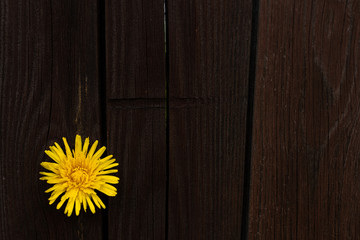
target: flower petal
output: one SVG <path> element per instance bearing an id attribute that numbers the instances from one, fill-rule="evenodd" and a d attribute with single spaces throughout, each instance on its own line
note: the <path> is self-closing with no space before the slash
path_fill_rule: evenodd
<path id="1" fill-rule="evenodd" d="M 68 184 L 66 183 L 58 183 L 54 185 L 50 188 L 45 191 L 45 193 L 46 193 L 60 189 L 66 190 L 64 189 L 66 188 Z"/>
<path id="2" fill-rule="evenodd" d="M 66 156 L 64 152 L 59 144 L 55 142 L 56 143 L 54 143 L 56 147 L 53 147 L 53 148 L 56 152 L 60 158 L 61 159 L 66 158 Z"/>
<path id="3" fill-rule="evenodd" d="M 62 184 L 56 184 L 54 185 L 50 188 L 45 191 L 45 193 L 48 193 L 53 191 L 58 188 L 57 187 L 57 186 Z"/>
<path id="4" fill-rule="evenodd" d="M 90 159 L 91 159 L 95 151 L 98 144 L 98 141 L 96 140 L 90 149 L 88 155 L 86 156 Z"/>
<path id="5" fill-rule="evenodd" d="M 59 163 L 60 161 L 60 159 L 58 155 L 49 150 L 45 150 L 45 153 L 52 159 L 56 162 Z"/>
<path id="6" fill-rule="evenodd" d="M 71 152 L 70 148 L 67 141 L 65 137 L 62 138 L 63 140 L 66 152 L 66 154 L 68 158 L 72 158 L 73 156 Z"/>
<path id="7" fill-rule="evenodd" d="M 67 213 L 67 216 L 70 217 L 73 211 L 74 207 L 75 198 L 69 198 L 69 200 L 65 209 L 65 212 L 63 213 Z"/>
<path id="8" fill-rule="evenodd" d="M 100 148 L 93 156 L 92 159 L 97 160 L 98 160 L 105 151 L 106 149 L 106 147 L 104 147 Z"/>
<path id="9" fill-rule="evenodd" d="M 96 206 L 101 209 L 101 207 L 98 201 L 97 202 L 97 198 L 93 197 L 97 195 L 96 194 L 92 194 L 91 197 Z"/>
<path id="10" fill-rule="evenodd" d="M 89 138 L 86 138 L 84 143 L 83 150 L 82 150 L 85 156 L 86 156 L 89 144 Z"/>
<path id="11" fill-rule="evenodd" d="M 116 169 L 110 169 L 112 170 L 101 171 L 97 174 L 100 175 L 104 175 L 109 174 L 116 173 L 119 171 Z"/>
<path id="12" fill-rule="evenodd" d="M 40 165 L 46 169 L 51 171 L 57 174 L 59 173 L 59 165 L 56 163 L 44 162 L 43 161 Z"/>
<path id="13" fill-rule="evenodd" d="M 91 201 L 88 195 L 86 195 L 86 200 L 92 213 L 95 213 L 95 209 L 94 205 Z"/>
<path id="14" fill-rule="evenodd" d="M 98 167 L 94 170 L 96 171 L 98 170 L 100 171 L 102 170 L 109 165 L 116 161 L 116 159 L 111 159 L 109 160 L 105 158 L 103 160 L 102 158 L 99 162 L 99 163 Z M 112 156 L 111 154 L 110 156 Z"/>
<path id="15" fill-rule="evenodd" d="M 49 205 L 53 204 L 59 196 L 63 193 L 64 193 L 64 189 L 60 189 L 53 191 L 53 193 L 51 195 L 48 200 L 49 200 Z"/>
<path id="16" fill-rule="evenodd" d="M 80 204 L 79 198 L 76 198 L 75 203 L 75 210 L 76 216 L 78 216 L 80 212 L 81 205 Z"/>
<path id="17" fill-rule="evenodd" d="M 76 135 L 75 142 L 75 155 L 76 157 L 78 153 L 79 154 L 82 150 L 81 147 L 82 149 L 82 144 L 81 137 L 78 135 Z"/>
<path id="18" fill-rule="evenodd" d="M 95 191 L 93 189 L 89 188 L 85 188 L 81 190 L 83 191 L 85 195 L 95 194 Z"/>
<path id="19" fill-rule="evenodd" d="M 47 178 L 47 183 L 51 184 L 55 184 L 62 183 L 66 182 L 66 179 L 62 178 L 49 178 L 48 180 Z M 42 179 L 40 180 L 44 180 L 46 179 Z"/>
<path id="20" fill-rule="evenodd" d="M 97 207 L 101 209 L 101 206 L 104 210 L 106 208 L 104 204 L 98 196 L 99 195 L 94 194 L 92 195 L 91 196 L 94 202 L 97 206 Z"/>
<path id="21" fill-rule="evenodd" d="M 51 177 L 56 177 L 59 175 L 54 173 L 48 172 L 40 172 L 40 174 Z"/>
<path id="22" fill-rule="evenodd" d="M 60 202 L 58 203 L 56 209 L 60 209 L 61 207 L 64 203 L 69 197 L 69 195 L 67 191 L 61 198 Z"/>
<path id="23" fill-rule="evenodd" d="M 108 155 L 108 156 L 104 158 L 99 160 L 101 162 L 105 162 L 109 160 L 114 156 L 112 155 Z M 114 159 L 113 159 L 114 161 L 116 160 Z"/>
<path id="24" fill-rule="evenodd" d="M 109 196 L 115 196 L 117 195 L 116 188 L 108 184 L 104 184 L 100 186 L 101 187 L 96 190 L 98 190 Z"/>
<path id="25" fill-rule="evenodd" d="M 112 164 L 111 164 L 103 168 L 102 169 L 102 170 L 106 170 L 117 166 L 120 164 L 118 163 L 114 163 Z"/>
<path id="26" fill-rule="evenodd" d="M 86 213 L 87 207 L 87 203 L 85 194 L 81 191 L 79 191 L 78 195 L 80 199 L 80 201 L 83 205 L 84 210 Z"/>
<path id="27" fill-rule="evenodd" d="M 112 184 L 116 184 L 119 183 L 119 178 L 115 176 L 107 175 L 102 175 L 97 178 L 98 179 Z"/>

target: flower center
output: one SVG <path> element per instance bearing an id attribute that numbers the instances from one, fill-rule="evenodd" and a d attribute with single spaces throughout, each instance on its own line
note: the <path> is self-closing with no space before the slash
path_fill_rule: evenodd
<path id="1" fill-rule="evenodd" d="M 85 169 L 81 167 L 76 167 L 78 168 L 73 169 L 72 174 L 71 172 L 70 176 L 72 180 L 76 185 L 80 185 L 87 182 L 89 177 L 87 172 L 86 169 Z"/>

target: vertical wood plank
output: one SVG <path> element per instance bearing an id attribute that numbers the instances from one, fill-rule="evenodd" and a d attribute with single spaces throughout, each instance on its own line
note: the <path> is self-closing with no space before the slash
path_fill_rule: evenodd
<path id="1" fill-rule="evenodd" d="M 358 1 L 328 1 L 324 0 L 314 1 L 309 0 L 303 1 L 270 0 L 260 2 L 259 32 L 254 115 L 253 156 L 252 160 L 249 239 L 356 239 L 360 233 L 360 209 L 358 203 L 360 199 L 359 164 L 360 148 L 358 147 L 360 139 L 359 112 L 360 90 L 358 86 L 360 51 L 359 45 L 360 35 L 360 6 Z"/>
<path id="2" fill-rule="evenodd" d="M 106 0 L 106 62 L 107 84 L 107 125 L 109 153 L 114 154 L 120 164 L 119 171 L 120 182 L 118 196 L 109 200 L 109 215 L 108 219 L 109 239 L 165 239 L 166 187 L 166 131 L 165 108 L 165 60 L 164 25 L 164 2 L 159 0 L 154 1 L 126 0 L 117 1 Z"/>
<path id="3" fill-rule="evenodd" d="M 68 138 L 70 144 L 74 145 L 75 133 L 80 133 L 94 140 L 100 136 L 99 129 L 97 47 L 97 2 L 81 1 L 38 1 L 32 2 L 3 0 L 1 4 L 0 80 L 0 109 L 1 113 L 0 164 L 0 220 L 1 224 L 0 239 L 102 239 L 102 227 L 101 214 L 83 214 L 79 217 L 74 216 L 67 218 L 62 209 L 58 210 L 48 204 L 49 194 L 43 193 L 49 186 L 39 179 L 40 163 L 47 159 L 43 151 L 55 141 L 60 143 L 63 136 Z"/>
<path id="4" fill-rule="evenodd" d="M 170 108 L 169 115 L 169 210 L 168 235 L 169 239 L 238 239 L 241 235 L 244 174 L 246 122 L 248 87 L 248 77 L 250 50 L 251 22 L 252 2 L 248 0 L 244 1 L 168 1 L 169 47 L 170 70 L 169 83 Z"/>
<path id="5" fill-rule="evenodd" d="M 116 156 L 120 164 L 119 169 L 120 182 L 119 187 L 119 195 L 115 198 L 110 198 L 109 213 L 109 239 L 165 239 L 165 208 L 166 186 L 166 171 L 165 112 L 163 104 L 152 106 L 136 106 L 132 103 L 127 106 L 119 106 L 108 108 L 108 114 L 109 118 L 108 123 L 109 134 L 108 141 L 111 153 Z"/>
<path id="6" fill-rule="evenodd" d="M 164 0 L 158 0 L 146 1 L 140 0 L 106 0 L 106 30 L 107 36 L 106 40 L 107 54 L 107 67 L 106 67 L 109 85 L 108 92 L 108 99 L 140 98 L 164 98 L 165 94 L 165 77 L 164 58 L 165 51 L 164 34 Z"/>

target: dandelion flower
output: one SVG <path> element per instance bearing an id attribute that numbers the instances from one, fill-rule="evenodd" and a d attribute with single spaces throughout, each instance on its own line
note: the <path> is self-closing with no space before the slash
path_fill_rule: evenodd
<path id="1" fill-rule="evenodd" d="M 102 147 L 96 153 L 95 151 L 98 144 L 96 140 L 88 152 L 89 142 L 89 138 L 86 138 L 83 146 L 80 135 L 76 135 L 75 142 L 75 150 L 71 151 L 66 139 L 67 138 L 63 138 L 66 155 L 58 143 L 54 143 L 55 146 L 51 146 L 44 152 L 55 162 L 42 162 L 40 165 L 51 172 L 40 172 L 43 176 L 39 180 L 45 180 L 50 184 L 55 184 L 44 192 L 48 193 L 52 191 L 49 201 L 50 205 L 54 203 L 59 196 L 62 196 L 56 208 L 60 209 L 67 199 L 67 202 L 64 213 L 70 217 L 75 207 L 75 212 L 78 217 L 82 205 L 86 213 L 87 205 L 93 214 L 95 211 L 94 203 L 99 209 L 106 207 L 97 194 L 96 190 L 101 192 L 109 196 L 115 196 L 118 190 L 110 184 L 117 184 L 120 178 L 108 174 L 116 173 L 118 169 L 112 169 L 118 165 L 112 155 L 100 159 L 106 148 Z"/>

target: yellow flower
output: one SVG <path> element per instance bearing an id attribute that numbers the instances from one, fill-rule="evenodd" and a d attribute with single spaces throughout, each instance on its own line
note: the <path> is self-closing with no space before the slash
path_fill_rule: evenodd
<path id="1" fill-rule="evenodd" d="M 116 169 L 111 169 L 118 165 L 112 155 L 100 159 L 106 148 L 102 147 L 95 153 L 98 142 L 96 140 L 88 152 L 89 142 L 89 138 L 86 138 L 83 147 L 80 135 L 76 135 L 75 142 L 75 150 L 71 151 L 65 137 L 63 140 L 65 147 L 66 155 L 58 143 L 54 142 L 55 146 L 50 146 L 45 152 L 54 162 L 42 162 L 41 166 L 52 172 L 40 172 L 43 176 L 39 180 L 45 180 L 50 184 L 55 184 L 44 192 L 52 192 L 49 201 L 50 206 L 61 194 L 62 196 L 56 208 L 58 209 L 68 200 L 64 213 L 71 217 L 75 204 L 75 212 L 78 216 L 82 205 L 85 211 L 89 207 L 92 213 L 96 213 L 93 201 L 98 208 L 105 208 L 105 206 L 95 191 L 95 189 L 109 196 L 115 196 L 118 190 L 110 184 L 117 184 L 119 181 L 119 177 L 107 175 L 119 171 Z"/>

